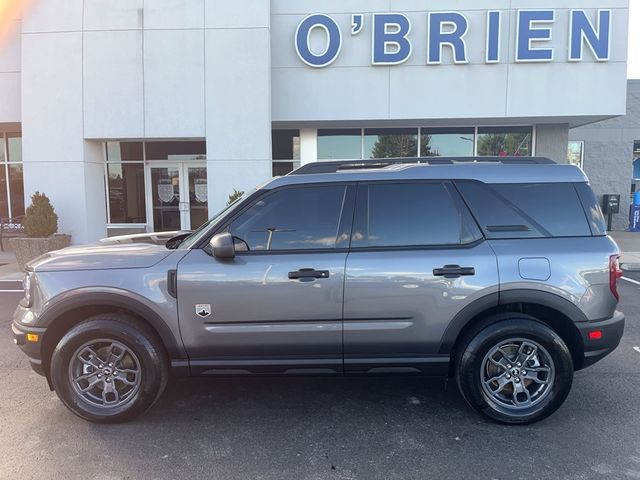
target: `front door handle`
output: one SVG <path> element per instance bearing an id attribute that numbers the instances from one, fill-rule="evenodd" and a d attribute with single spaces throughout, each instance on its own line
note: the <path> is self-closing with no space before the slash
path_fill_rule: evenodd
<path id="1" fill-rule="evenodd" d="M 475 275 L 475 267 L 462 267 L 458 265 L 446 265 L 441 268 L 437 268 L 433 270 L 433 276 L 442 276 L 446 278 L 458 278 L 461 276 L 471 276 Z"/>
<path id="2" fill-rule="evenodd" d="M 312 268 L 303 268 L 296 271 L 288 273 L 288 279 L 295 279 L 303 281 L 309 281 L 314 279 L 329 278 L 329 270 L 316 270 Z"/>

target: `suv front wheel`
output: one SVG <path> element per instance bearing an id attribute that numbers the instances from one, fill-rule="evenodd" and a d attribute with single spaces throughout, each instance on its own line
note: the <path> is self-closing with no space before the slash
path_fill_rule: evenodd
<path id="1" fill-rule="evenodd" d="M 571 388 L 574 368 L 570 351 L 560 336 L 546 325 L 532 317 L 521 314 L 503 314 L 489 319 L 479 328 L 466 337 L 456 362 L 456 377 L 459 388 L 466 401 L 475 409 L 495 421 L 508 424 L 527 424 L 542 420 L 556 411 L 565 400 Z"/>
<path id="2" fill-rule="evenodd" d="M 131 316 L 115 313 L 95 315 L 71 328 L 62 338 L 53 352 L 51 363 L 51 377 L 54 388 L 62 402 L 74 413 L 84 419 L 97 423 L 112 423 L 126 421 L 144 412 L 156 402 L 166 386 L 168 375 L 168 362 L 160 341 L 152 330 Z"/>

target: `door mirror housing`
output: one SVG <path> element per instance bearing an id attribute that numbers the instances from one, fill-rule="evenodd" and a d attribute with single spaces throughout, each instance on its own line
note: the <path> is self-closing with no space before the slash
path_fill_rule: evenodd
<path id="1" fill-rule="evenodd" d="M 230 259 L 235 257 L 235 250 L 233 236 L 229 233 L 220 233 L 211 238 L 210 243 L 213 255 L 217 258 L 222 259 Z"/>

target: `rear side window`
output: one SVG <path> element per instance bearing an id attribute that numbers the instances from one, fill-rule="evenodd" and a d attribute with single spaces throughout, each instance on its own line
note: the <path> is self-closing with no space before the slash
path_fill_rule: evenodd
<path id="1" fill-rule="evenodd" d="M 457 185 L 483 230 L 487 238 L 525 238 L 591 236 L 591 230 L 577 191 L 573 183 L 517 184 L 484 184 L 480 182 L 458 182 Z"/>
<path id="2" fill-rule="evenodd" d="M 442 183 L 380 183 L 359 186 L 356 213 L 352 237 L 352 247 L 400 247 L 458 245 L 472 242 L 482 237 L 469 213 L 453 188 Z"/>
<path id="3" fill-rule="evenodd" d="M 603 236 L 607 234 L 607 228 L 606 221 L 596 196 L 588 183 L 579 183 L 574 185 L 582 202 L 583 207 L 589 221 L 593 235 Z"/>

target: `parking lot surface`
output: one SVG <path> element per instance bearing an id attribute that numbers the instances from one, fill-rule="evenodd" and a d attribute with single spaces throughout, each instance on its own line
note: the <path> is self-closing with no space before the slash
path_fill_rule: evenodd
<path id="1" fill-rule="evenodd" d="M 466 407 L 454 383 L 416 378 L 294 378 L 174 379 L 157 405 L 148 414 L 129 424 L 102 426 L 90 424 L 72 415 L 48 388 L 44 379 L 31 371 L 20 350 L 11 343 L 10 317 L 21 295 L 14 293 L 0 293 L 0 479 L 93 479 L 97 480 L 148 479 L 429 479 L 640 479 L 640 347 L 640 292 L 640 285 L 623 281 L 621 309 L 627 316 L 626 333 L 618 350 L 597 365 L 576 374 L 572 392 L 561 410 L 541 423 L 524 427 L 508 427 L 490 423 Z"/>

